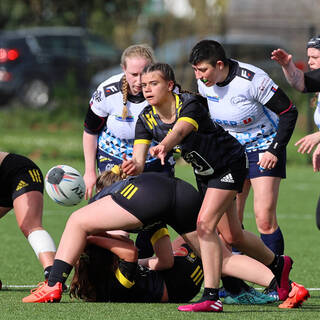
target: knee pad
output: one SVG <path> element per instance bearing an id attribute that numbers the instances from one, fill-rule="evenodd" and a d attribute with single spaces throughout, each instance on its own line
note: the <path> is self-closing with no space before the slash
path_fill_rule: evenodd
<path id="1" fill-rule="evenodd" d="M 50 235 L 46 230 L 36 230 L 29 234 L 28 238 L 27 238 L 29 243 L 33 249 L 38 258 L 39 258 L 39 254 L 43 252 L 56 252 L 56 247 L 53 240 Z"/>

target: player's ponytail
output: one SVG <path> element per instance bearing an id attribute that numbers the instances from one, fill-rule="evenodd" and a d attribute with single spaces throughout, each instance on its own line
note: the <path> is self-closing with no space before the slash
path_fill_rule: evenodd
<path id="1" fill-rule="evenodd" d="M 96 192 L 97 192 L 101 191 L 104 187 L 109 186 L 114 183 L 122 180 L 126 178 L 127 176 L 123 171 L 121 167 L 117 165 L 116 165 L 110 170 L 108 170 L 101 173 L 98 177 L 96 181 Z"/>
<path id="2" fill-rule="evenodd" d="M 128 99 L 128 91 L 129 87 L 126 78 L 125 74 L 122 79 L 122 88 L 123 102 L 122 119 L 126 119 L 128 115 L 127 101 Z"/>

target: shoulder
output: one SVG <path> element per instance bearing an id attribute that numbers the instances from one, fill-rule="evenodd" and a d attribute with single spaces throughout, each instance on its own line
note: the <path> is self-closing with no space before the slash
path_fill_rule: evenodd
<path id="1" fill-rule="evenodd" d="M 104 81 L 98 86 L 97 91 L 102 92 L 106 98 L 107 97 L 113 95 L 120 92 L 121 94 L 121 80 L 123 76 L 123 74 L 122 73 L 111 77 L 108 79 Z"/>
<path id="2" fill-rule="evenodd" d="M 238 68 L 236 74 L 237 76 L 241 78 L 249 81 L 253 81 L 257 78 L 264 77 L 269 77 L 269 75 L 263 70 L 255 66 L 250 64 L 244 63 L 238 61 Z"/>

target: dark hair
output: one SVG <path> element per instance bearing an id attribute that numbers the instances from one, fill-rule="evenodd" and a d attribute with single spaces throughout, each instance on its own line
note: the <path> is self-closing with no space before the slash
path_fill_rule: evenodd
<path id="1" fill-rule="evenodd" d="M 162 77 L 167 81 L 172 81 L 176 84 L 174 71 L 173 70 L 169 64 L 163 63 L 152 63 L 144 67 L 142 74 L 144 74 L 152 72 L 159 71 L 162 73 Z"/>
<path id="2" fill-rule="evenodd" d="M 320 35 L 316 36 L 318 37 L 313 37 L 309 40 L 307 44 L 307 48 L 315 48 L 320 50 Z"/>
<path id="3" fill-rule="evenodd" d="M 199 42 L 192 48 L 189 58 L 189 62 L 193 65 L 195 65 L 201 62 L 205 61 L 209 62 L 212 66 L 216 66 L 217 61 L 222 61 L 225 65 L 229 65 L 224 49 L 221 44 L 216 41 L 212 40 L 203 40 Z"/>
<path id="4" fill-rule="evenodd" d="M 102 302 L 109 301 L 110 279 L 118 264 L 118 257 L 108 250 L 94 245 L 88 245 L 82 255 L 81 255 L 74 268 L 74 275 L 71 282 L 69 296 L 84 300 L 88 302 Z"/>

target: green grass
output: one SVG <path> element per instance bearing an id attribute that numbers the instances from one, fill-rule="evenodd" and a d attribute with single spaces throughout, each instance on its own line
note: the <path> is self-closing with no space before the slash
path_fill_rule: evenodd
<path id="1" fill-rule="evenodd" d="M 63 297 L 62 303 L 51 305 L 37 305 L 22 304 L 21 299 L 28 294 L 29 289 L 10 289 L 0 291 L 1 319 L 83 319 L 142 319 L 205 319 L 217 317 L 224 319 L 316 319 L 320 309 L 320 291 L 311 291 L 311 298 L 298 310 L 280 310 L 276 304 L 264 306 L 224 306 L 225 311 L 222 315 L 194 314 L 183 314 L 176 311 L 177 304 L 136 304 L 84 303 L 70 299 L 66 293 Z M 319 176 L 313 173 L 311 167 L 294 166 L 288 167 L 288 178 L 282 182 L 278 210 L 279 223 L 283 231 L 286 243 L 286 253 L 292 256 L 295 262 L 290 277 L 310 288 L 319 288 L 318 273 L 318 267 L 320 260 L 318 252 L 319 244 L 319 232 L 315 226 L 314 212 L 318 194 Z M 1 250 L 1 276 L 4 286 L 13 284 L 18 285 L 35 284 L 42 280 L 42 269 L 37 261 L 33 252 L 17 227 L 14 214 L 11 212 L 2 219 L 0 236 Z M 59 206 L 49 199 L 45 193 L 44 226 L 52 235 L 57 245 L 67 219 L 71 212 L 80 206 L 85 205 L 85 201 L 73 208 Z M 245 225 L 247 229 L 256 232 L 252 208 L 252 195 L 250 195 L 245 215 Z M 177 169 L 177 175 L 191 182 L 194 181 L 190 167 L 179 165 Z M 42 160 L 38 163 L 44 172 L 52 166 L 52 161 Z M 76 167 L 81 164 L 77 161 L 69 160 L 68 164 Z"/>
<path id="2" fill-rule="evenodd" d="M 0 291 L 0 319 L 114 319 L 217 319 L 233 319 L 237 320 L 252 319 L 318 319 L 320 310 L 320 291 L 311 291 L 311 298 L 303 304 L 303 308 L 295 310 L 280 310 L 276 304 L 264 306 L 232 306 L 224 305 L 224 314 L 190 314 L 180 313 L 176 310 L 177 304 L 148 304 L 84 303 L 72 300 L 65 294 L 60 304 L 22 304 L 21 299 L 29 293 L 29 289 L 10 288 Z M 318 277 L 320 260 L 319 251 L 319 233 L 315 225 L 315 207 L 319 192 L 319 174 L 314 174 L 306 156 L 298 155 L 293 143 L 303 135 L 302 130 L 296 130 L 288 148 L 288 162 L 287 179 L 282 182 L 280 192 L 278 206 L 278 219 L 285 238 L 286 253 L 292 256 L 295 262 L 291 275 L 292 279 L 303 284 L 309 288 L 320 288 Z M 59 164 L 68 164 L 83 172 L 82 143 L 82 120 L 70 117 L 66 122 L 52 122 L 48 120 L 55 115 L 51 112 L 40 114 L 29 114 L 24 111 L 9 112 L 3 111 L 0 118 L 0 150 L 19 153 L 31 157 L 40 167 L 44 174 L 53 166 Z M 14 213 L 10 211 L 0 222 L 0 277 L 4 285 L 31 285 L 36 284 L 43 279 L 43 271 L 28 243 L 19 230 L 16 223 Z M 56 204 L 45 195 L 44 226 L 53 237 L 57 246 L 69 215 L 78 207 L 85 205 L 84 201 L 76 207 L 63 207 Z M 256 232 L 252 203 L 252 194 L 250 194 L 247 204 L 244 222 L 246 229 Z M 193 184 L 194 180 L 190 167 L 178 165 L 175 173 Z"/>

